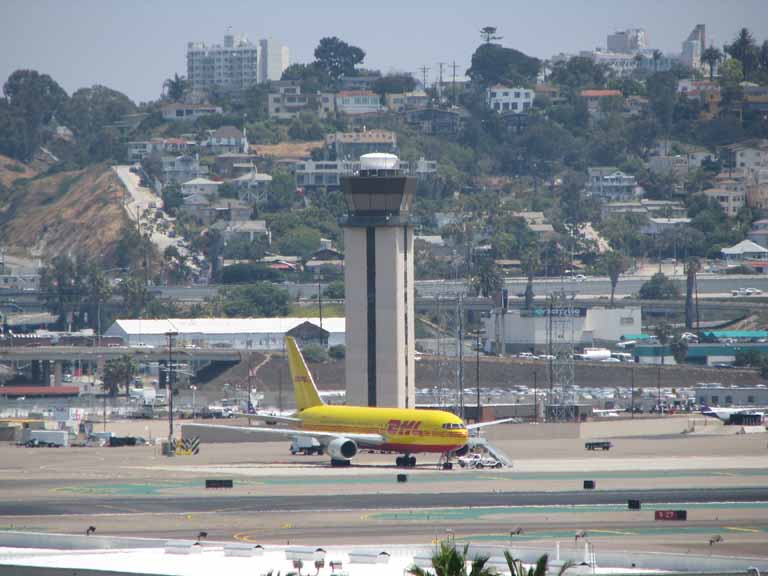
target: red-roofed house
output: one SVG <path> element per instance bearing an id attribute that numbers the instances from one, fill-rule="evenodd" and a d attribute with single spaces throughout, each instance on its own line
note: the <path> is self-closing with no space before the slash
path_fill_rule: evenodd
<path id="1" fill-rule="evenodd" d="M 612 98 L 617 98 L 623 100 L 623 96 L 620 90 L 598 89 L 587 89 L 581 91 L 580 96 L 586 100 L 588 110 L 591 115 L 596 114 L 600 112 L 600 103 L 605 100 Z"/>

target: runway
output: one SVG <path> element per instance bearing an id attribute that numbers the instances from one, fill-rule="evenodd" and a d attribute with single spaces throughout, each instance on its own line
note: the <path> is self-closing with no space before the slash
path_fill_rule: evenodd
<path id="1" fill-rule="evenodd" d="M 673 504 L 727 502 L 731 503 L 752 502 L 768 502 L 768 487 L 740 487 L 693 489 L 627 490 L 545 492 L 458 492 L 426 493 L 332 494 L 273 496 L 227 496 L 222 490 L 206 491 L 202 487 L 200 496 L 148 497 L 134 497 L 127 499 L 81 496 L 66 498 L 0 502 L 0 517 L 34 516 L 91 515 L 95 513 L 126 514 L 183 514 L 217 512 L 226 509 L 233 509 L 241 513 L 256 512 L 298 512 L 387 510 L 406 509 L 501 507 L 520 506 L 560 506 L 626 504 L 628 499 L 637 499 L 644 503 L 668 503 Z"/>

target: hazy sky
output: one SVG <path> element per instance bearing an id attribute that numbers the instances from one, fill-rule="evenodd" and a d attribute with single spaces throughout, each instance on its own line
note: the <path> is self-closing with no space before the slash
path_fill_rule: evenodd
<path id="1" fill-rule="evenodd" d="M 607 32 L 638 26 L 647 30 L 652 48 L 678 53 L 681 43 L 696 23 L 705 23 L 709 37 L 718 45 L 731 41 L 740 27 L 747 26 L 760 42 L 768 37 L 768 0 L 407 0 L 365 1 L 211 0 L 0 0 L 0 82 L 17 68 L 31 68 L 49 74 L 70 93 L 79 87 L 101 84 L 122 91 L 138 102 L 158 97 L 164 79 L 176 73 L 186 74 L 186 42 L 193 40 L 219 44 L 228 26 L 252 40 L 271 36 L 290 47 L 292 62 L 309 62 L 320 37 L 335 35 L 366 50 L 366 67 L 413 72 L 426 65 L 431 68 L 430 77 L 436 77 L 439 62 L 455 62 L 465 70 L 480 39 L 478 30 L 487 24 L 498 27 L 501 43 L 538 57 L 604 46 Z"/>

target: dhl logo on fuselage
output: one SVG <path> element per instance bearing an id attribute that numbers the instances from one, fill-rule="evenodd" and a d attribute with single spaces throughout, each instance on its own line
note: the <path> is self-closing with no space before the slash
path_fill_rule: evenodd
<path id="1" fill-rule="evenodd" d="M 422 423 L 421 421 L 391 419 L 387 425 L 387 433 L 391 435 L 408 435 L 415 431 L 419 430 Z"/>

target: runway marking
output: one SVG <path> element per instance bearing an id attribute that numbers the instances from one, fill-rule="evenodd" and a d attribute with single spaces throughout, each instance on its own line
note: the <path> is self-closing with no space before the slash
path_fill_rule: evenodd
<path id="1" fill-rule="evenodd" d="M 637 535 L 637 532 L 632 532 L 612 530 L 605 530 L 591 529 L 586 532 L 591 533 L 609 534 L 624 535 Z"/>
<path id="2" fill-rule="evenodd" d="M 762 533 L 763 531 L 759 529 L 748 528 L 734 527 L 729 527 L 725 526 L 724 529 L 732 531 L 744 532 L 753 533 Z"/>
<path id="3" fill-rule="evenodd" d="M 370 514 L 365 514 L 361 516 L 360 519 L 364 521 L 368 521 L 370 518 Z"/>
<path id="4" fill-rule="evenodd" d="M 281 525 L 280 529 L 291 529 L 293 528 L 293 524 L 291 523 L 286 523 L 282 525 Z"/>

